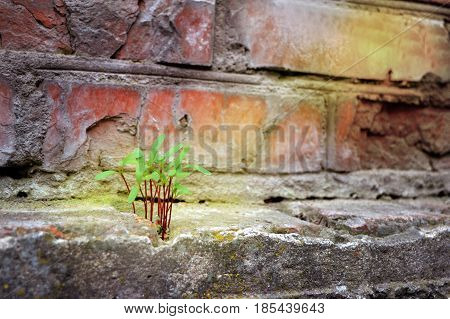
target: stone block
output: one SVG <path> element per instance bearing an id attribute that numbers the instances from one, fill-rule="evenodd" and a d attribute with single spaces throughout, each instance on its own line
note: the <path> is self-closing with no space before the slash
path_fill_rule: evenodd
<path id="1" fill-rule="evenodd" d="M 87 152 L 96 162 L 96 166 L 101 164 L 101 158 L 92 155 L 104 153 L 107 157 L 114 154 L 121 157 L 130 149 L 134 148 L 137 144 L 133 143 L 126 148 L 127 142 L 133 142 L 127 138 L 123 140 L 116 135 L 115 129 L 125 134 L 136 135 L 136 129 L 141 100 L 140 93 L 131 87 L 85 84 L 63 84 L 67 89 L 63 91 L 58 84 L 51 83 L 47 85 L 48 98 L 52 113 L 49 128 L 45 137 L 43 148 L 44 154 L 44 167 L 48 169 L 60 168 L 75 169 L 86 162 Z M 91 131 L 97 138 L 89 137 Z M 96 147 L 90 147 L 90 143 L 94 143 Z M 111 121 L 116 122 L 113 126 Z M 109 154 L 113 148 L 113 153 Z M 107 126 L 102 128 L 98 126 Z"/>
<path id="2" fill-rule="evenodd" d="M 439 76 L 445 81 L 449 79 L 450 69 L 450 42 L 444 21 L 436 18 L 424 17 L 358 8 L 338 1 L 272 0 L 251 1 L 231 0 L 229 9 L 233 17 L 233 24 L 239 35 L 240 41 L 250 52 L 250 65 L 255 68 L 270 68 L 343 77 L 384 80 L 385 79 L 419 81 L 426 73 L 433 73 Z"/>
<path id="3" fill-rule="evenodd" d="M 66 17 L 66 10 L 63 2 L 59 0 L 55 1 L 49 0 L 29 1 L 31 0 L 5 0 L 0 2 L 0 48 L 14 50 L 32 50 L 45 52 L 68 53 L 72 52 L 69 34 L 67 30 Z"/>
<path id="4" fill-rule="evenodd" d="M 398 103 L 383 103 L 360 100 L 354 97 L 341 97 L 334 100 L 334 116 L 329 137 L 328 154 L 328 167 L 333 170 L 344 171 L 363 169 L 390 168 L 407 170 L 411 169 L 426 170 L 431 170 L 431 157 L 437 157 L 444 156 L 450 149 L 450 110 L 443 109 L 415 106 Z"/>
<path id="5" fill-rule="evenodd" d="M 65 0 L 68 12 L 68 23 L 72 38 L 71 42 L 75 53 L 83 55 L 110 57 L 124 44 L 127 38 L 127 34 L 135 20 L 139 12 L 138 0 L 124 0 L 120 1 L 110 0 L 105 1 L 103 0 Z"/>
<path id="6" fill-rule="evenodd" d="M 137 61 L 144 60 L 150 60 L 159 62 L 200 65 L 211 65 L 212 56 L 215 0 L 204 0 L 200 1 L 188 0 L 179 1 L 169 0 L 160 1 L 146 0 L 142 3 L 137 21 L 130 30 L 126 43 L 115 56 L 121 59 L 129 59 Z"/>

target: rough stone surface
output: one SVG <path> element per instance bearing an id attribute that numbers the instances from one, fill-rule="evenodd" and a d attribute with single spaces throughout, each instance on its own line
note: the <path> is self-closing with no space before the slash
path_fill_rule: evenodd
<path id="1" fill-rule="evenodd" d="M 439 76 L 445 81 L 449 80 L 450 56 L 448 32 L 443 20 L 365 10 L 326 1 L 269 0 L 257 1 L 232 0 L 229 8 L 234 16 L 234 24 L 240 37 L 240 43 L 249 49 L 250 57 L 250 66 L 257 68 L 271 68 L 344 77 L 351 77 L 382 80 L 388 78 L 396 80 L 409 80 L 418 81 L 427 73 L 431 72 Z"/>
<path id="2" fill-rule="evenodd" d="M 223 174 L 215 173 L 212 178 L 198 174 L 193 175 L 186 185 L 192 190 L 192 195 L 181 198 L 187 201 L 193 202 L 204 200 L 215 202 L 236 202 L 259 203 L 283 200 L 337 198 L 363 198 L 367 199 L 390 198 L 411 198 L 437 196 L 448 197 L 450 193 L 450 171 L 437 172 L 380 170 L 352 172 L 347 174 L 331 173 L 290 174 L 280 175 L 242 174 Z M 11 200 L 23 193 L 31 199 L 39 200 L 81 198 L 85 198 L 100 192 L 105 194 L 123 192 L 124 188 L 120 180 L 116 179 L 101 183 L 94 181 L 94 177 L 99 171 L 84 170 L 71 174 L 59 172 L 53 174 L 37 172 L 21 179 L 15 179 L 10 176 L 4 176 L 0 178 L 0 198 Z"/>
<path id="3" fill-rule="evenodd" d="M 172 144 L 178 141 L 186 141 L 192 148 L 192 158 L 210 168 L 222 171 L 248 171 L 288 173 L 317 171 L 321 169 L 325 154 L 325 138 L 326 114 L 322 99 L 311 97 L 299 103 L 299 98 L 258 95 L 187 89 L 173 90 L 151 90 L 148 96 L 148 101 L 143 111 L 143 117 L 140 123 L 140 139 L 147 148 L 158 133 L 165 132 Z"/>
<path id="4" fill-rule="evenodd" d="M 0 3 L 0 48 L 4 49 L 21 50 L 33 50 L 45 52 L 71 53 L 70 39 L 66 24 L 66 11 L 63 1 L 59 0 L 54 1 L 50 0 L 31 1 L 29 0 L 2 0 Z"/>
<path id="5" fill-rule="evenodd" d="M 151 60 L 160 62 L 199 65 L 210 65 L 212 58 L 212 50 L 214 23 L 214 16 L 215 0 L 196 1 L 192 0 L 184 0 L 180 1 L 168 0 L 160 1 L 146 0 L 142 2 L 139 16 L 130 31 L 125 44 L 115 56 L 122 59 L 131 59 L 136 61 L 145 60 Z"/>
<path id="6" fill-rule="evenodd" d="M 117 130 L 133 135 L 137 134 L 135 121 L 138 116 L 141 100 L 139 92 L 127 87 L 69 84 L 67 90 L 64 103 L 61 97 L 62 89 L 58 84 L 50 83 L 47 90 L 52 109 L 52 115 L 48 131 L 45 138 L 43 147 L 45 152 L 44 169 L 66 169 L 73 170 L 82 165 L 86 159 L 87 154 L 91 149 L 91 156 L 94 161 L 99 161 L 93 153 L 107 152 L 121 144 L 126 146 L 117 151 L 124 152 L 133 147 L 136 143 L 126 144 L 130 139 L 125 136 L 123 140 Z M 89 131 L 97 137 L 88 139 Z M 97 147 L 89 147 L 91 142 Z M 118 122 L 111 127 L 112 122 Z M 111 130 L 105 130 L 108 125 Z M 114 152 L 108 155 L 113 156 Z M 110 131 L 114 135 L 109 135 Z M 100 143 L 102 138 L 104 143 Z"/>
<path id="7" fill-rule="evenodd" d="M 5 82 L 0 80 L 0 166 L 6 164 L 10 156 L 13 152 L 15 147 L 14 140 L 15 135 L 14 132 L 15 117 L 13 112 L 12 97 L 12 90 L 9 85 Z"/>
<path id="8" fill-rule="evenodd" d="M 131 213 L 120 213 L 109 207 L 85 211 L 81 208 L 62 209 L 34 208 L 32 212 L 24 208 L 4 209 L 0 212 L 2 220 L 0 244 L 1 284 L 0 297 L 5 298 L 58 297 L 74 298 L 91 297 L 104 298 L 257 297 L 349 297 L 444 298 L 449 292 L 449 227 L 441 225 L 426 229 L 417 227 L 382 238 L 366 236 L 353 236 L 342 231 L 336 231 L 291 217 L 276 210 L 254 206 L 193 206 L 181 205 L 174 213 L 174 230 L 192 219 L 194 229 L 180 229 L 181 233 L 166 243 L 151 242 L 152 227 L 134 220 Z M 211 219 L 215 221 L 214 226 L 207 222 Z"/>
<path id="9" fill-rule="evenodd" d="M 110 57 L 124 44 L 127 38 L 127 33 L 136 19 L 139 11 L 138 0 L 123 0 L 119 1 L 109 0 L 90 0 L 86 1 L 72 0 L 65 0 L 68 14 L 68 23 L 70 30 L 72 46 L 76 54 Z"/>
<path id="10" fill-rule="evenodd" d="M 334 101 L 336 107 L 332 124 L 334 131 L 330 135 L 328 167 L 337 170 L 350 171 L 360 169 L 385 168 L 410 169 L 419 169 L 430 170 L 432 163 L 430 157 L 438 158 L 450 152 L 450 113 L 447 109 L 427 108 L 402 104 L 382 103 L 363 101 L 358 100 L 353 97 L 341 97 Z"/>
<path id="11" fill-rule="evenodd" d="M 359 200 L 361 201 L 343 200 L 319 201 L 286 202 L 282 204 L 283 209 L 295 216 L 301 219 L 335 229 L 339 230 L 343 230 L 355 235 L 360 234 L 382 237 L 392 235 L 406 230 L 412 227 L 428 227 L 439 224 L 450 224 L 449 209 L 449 201 L 438 201 L 421 204 L 418 208 L 414 201 L 410 203 L 401 203 L 381 200 L 375 201 Z"/>

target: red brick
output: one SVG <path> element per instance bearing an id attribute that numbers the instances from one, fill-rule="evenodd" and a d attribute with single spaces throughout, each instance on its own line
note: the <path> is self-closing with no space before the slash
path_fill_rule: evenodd
<path id="1" fill-rule="evenodd" d="M 221 134 L 220 125 L 222 125 L 222 115 L 224 104 L 224 97 L 223 93 L 194 90 L 181 90 L 180 97 L 179 106 L 176 113 L 180 129 L 187 124 L 187 142 L 192 148 L 192 157 L 198 162 L 210 167 L 225 167 L 226 155 L 226 147 L 220 139 Z"/>
<path id="2" fill-rule="evenodd" d="M 49 168 L 53 165 L 56 165 L 61 157 L 64 145 L 64 137 L 67 129 L 64 119 L 64 113 L 62 97 L 63 90 L 58 84 L 46 82 L 43 87 L 44 90 L 47 95 L 50 115 L 50 118 L 42 149 L 44 158 L 44 168 Z"/>
<path id="3" fill-rule="evenodd" d="M 116 56 L 121 59 L 148 60 L 171 63 L 184 63 L 198 65 L 211 65 L 212 52 L 214 21 L 214 6 L 215 1 L 207 0 L 200 1 L 192 0 L 177 1 L 173 0 L 166 0 L 156 3 L 149 0 L 145 0 L 141 6 L 138 19 L 129 32 L 126 43 Z"/>
<path id="4" fill-rule="evenodd" d="M 223 141 L 227 144 L 228 152 L 234 166 L 247 170 L 261 170 L 263 163 L 263 152 L 264 148 L 263 141 L 263 130 L 267 117 L 267 103 L 265 97 L 249 95 L 230 95 L 226 97 L 223 113 L 223 124 L 231 130 L 228 132 L 224 131 L 221 136 Z M 230 168 L 228 163 L 226 168 Z"/>
<path id="5" fill-rule="evenodd" d="M 151 145 L 157 136 L 163 133 L 170 136 L 175 134 L 175 127 L 174 118 L 172 110 L 172 106 L 174 105 L 175 93 L 172 89 L 157 89 L 155 90 L 151 90 L 147 95 L 146 102 L 143 108 L 141 119 L 139 126 L 139 133 L 140 143 L 142 147 L 148 149 Z"/>
<path id="6" fill-rule="evenodd" d="M 266 116 L 266 105 L 263 98 L 253 96 L 227 95 L 223 93 L 195 90 L 183 89 L 176 92 L 172 90 L 158 90 L 149 92 L 149 101 L 140 125 L 142 134 L 144 127 L 146 133 L 140 137 L 145 140 L 144 144 L 148 147 L 157 134 L 150 133 L 154 131 L 164 132 L 169 135 L 169 143 L 173 144 L 182 141 L 192 147 L 191 156 L 197 161 L 207 166 L 227 170 L 238 170 L 251 164 L 255 151 L 255 130 L 244 136 L 246 127 L 256 128 L 257 132 L 262 136 L 261 131 L 262 124 Z"/>
<path id="7" fill-rule="evenodd" d="M 12 90 L 8 84 L 0 80 L 0 166 L 5 164 L 14 150 L 14 143 L 15 139 L 14 132 L 15 117 L 13 112 L 12 97 Z"/>
<path id="8" fill-rule="evenodd" d="M 272 128 L 267 136 L 268 158 L 268 170 L 276 172 L 281 172 L 288 173 L 318 171 L 321 170 L 324 161 L 325 145 L 325 129 L 326 117 L 324 109 L 320 106 L 323 103 L 301 102 L 298 106 L 293 109 L 285 111 L 284 118 Z"/>
<path id="9" fill-rule="evenodd" d="M 87 149 L 82 149 L 88 140 L 88 131 L 105 121 L 117 118 L 137 118 L 141 101 L 139 92 L 131 88 L 126 87 L 73 84 L 66 94 L 59 85 L 52 83 L 45 86 L 48 95 L 50 107 L 52 111 L 50 123 L 44 142 L 44 167 L 49 169 L 61 166 L 64 161 L 64 168 L 72 169 L 78 165 L 82 165 L 85 161 Z"/>
<path id="10" fill-rule="evenodd" d="M 50 1 L 52 0 L 12 0 L 13 4 L 18 4 L 23 6 L 32 14 L 35 19 L 41 23 L 47 28 L 52 28 L 56 26 L 63 25 L 66 23 L 65 14 L 65 8 L 63 0 Z"/>
<path id="11" fill-rule="evenodd" d="M 61 1 L 43 0 L 36 1 L 24 0 L 5 0 L 0 2 L 0 29 L 1 39 L 0 44 L 3 49 L 22 50 L 34 50 L 46 52 L 71 52 L 70 39 L 67 30 L 64 7 Z"/>
<path id="12" fill-rule="evenodd" d="M 358 101 L 355 97 L 341 97 L 334 101 L 335 105 L 335 117 L 333 121 L 334 130 L 330 133 L 329 155 L 328 166 L 332 169 L 342 171 L 349 171 L 361 169 L 390 168 L 395 169 L 431 169 L 430 163 L 431 157 L 442 156 L 450 151 L 450 110 L 420 107 L 408 105 Z"/>
<path id="13" fill-rule="evenodd" d="M 271 0 L 252 1 L 232 0 L 230 7 L 235 27 L 242 43 L 249 49 L 251 66 L 293 70 L 302 72 L 369 79 L 386 79 L 390 70 L 392 80 L 420 80 L 425 73 L 432 72 L 447 81 L 450 76 L 450 43 L 448 39 L 448 32 L 442 20 L 427 17 L 423 18 L 405 14 L 397 14 L 351 7 L 337 1 Z M 408 31 L 404 32 L 408 27 L 415 25 Z"/>
<path id="14" fill-rule="evenodd" d="M 165 132 L 171 145 L 182 141 L 192 147 L 192 159 L 206 166 L 225 171 L 245 171 L 298 172 L 319 170 L 324 160 L 325 146 L 325 125 L 326 119 L 323 102 L 300 103 L 288 112 L 287 107 L 282 108 L 278 106 L 285 104 L 283 98 L 244 94 L 234 94 L 211 91 L 184 89 L 160 89 L 150 91 L 140 125 L 141 139 L 147 148 L 158 133 Z M 283 114 L 280 121 L 265 138 L 263 133 L 269 123 L 269 106 L 274 107 L 278 113 Z M 287 134 L 291 126 L 293 130 L 295 145 L 290 145 L 292 139 L 280 139 L 280 132 Z M 267 146 L 271 151 L 272 158 L 266 158 Z"/>
<path id="15" fill-rule="evenodd" d="M 70 29 L 71 41 L 74 51 L 78 54 L 95 56 L 110 57 L 124 44 L 127 38 L 127 33 L 134 22 L 139 12 L 138 0 L 104 0 L 100 1 L 96 0 L 64 0 L 70 14 L 68 18 Z"/>

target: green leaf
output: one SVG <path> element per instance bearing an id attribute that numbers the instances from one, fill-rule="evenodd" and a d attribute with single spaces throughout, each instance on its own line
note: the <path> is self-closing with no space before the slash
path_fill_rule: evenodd
<path id="1" fill-rule="evenodd" d="M 133 185 L 130 191 L 130 193 L 128 197 L 128 203 L 133 203 L 136 198 L 138 194 L 139 190 L 138 186 L 137 185 Z"/>
<path id="2" fill-rule="evenodd" d="M 210 172 L 204 168 L 198 165 L 193 165 L 193 168 L 198 171 L 206 175 L 211 175 L 211 172 Z"/>
<path id="3" fill-rule="evenodd" d="M 159 181 L 160 176 L 158 172 L 156 171 L 155 171 L 150 174 L 143 177 L 143 179 L 148 181 L 149 180 L 154 180 L 155 182 Z"/>
<path id="4" fill-rule="evenodd" d="M 142 151 L 139 149 L 135 149 L 124 157 L 119 163 L 120 166 L 133 165 L 137 164 L 137 158 L 140 157 Z"/>
<path id="5" fill-rule="evenodd" d="M 176 188 L 176 194 L 179 195 L 186 195 L 191 193 L 189 189 L 186 187 L 182 185 L 178 184 Z"/>
<path id="6" fill-rule="evenodd" d="M 151 179 L 157 182 L 160 178 L 160 174 L 156 171 L 155 171 L 150 175 L 151 177 Z"/>
<path id="7" fill-rule="evenodd" d="M 175 157 L 174 164 L 175 168 L 179 168 L 184 158 L 187 154 L 189 151 L 189 146 L 184 146 L 182 150 L 176 158 Z"/>
<path id="8" fill-rule="evenodd" d="M 180 179 L 186 178 L 187 177 L 191 175 L 192 174 L 188 172 L 178 171 L 177 172 L 175 176 Z"/>
<path id="9" fill-rule="evenodd" d="M 170 169 L 167 173 L 168 176 L 171 177 L 175 176 L 175 175 L 177 172 L 177 170 L 175 169 Z"/>
<path id="10" fill-rule="evenodd" d="M 162 134 L 157 137 L 157 138 L 153 143 L 150 150 L 149 155 L 149 162 L 152 163 L 157 159 L 157 156 L 158 152 L 162 145 L 165 139 L 165 134 Z"/>
<path id="11" fill-rule="evenodd" d="M 184 147 L 184 145 L 180 143 L 180 144 L 174 146 L 170 148 L 168 152 L 164 155 L 166 159 L 167 159 L 179 151 Z"/>
<path id="12" fill-rule="evenodd" d="M 116 174 L 116 171 L 110 170 L 106 170 L 108 171 L 103 171 L 103 172 L 98 174 L 95 176 L 95 180 L 103 180 L 112 175 Z"/>
<path id="13" fill-rule="evenodd" d="M 163 183 L 161 184 L 166 184 L 168 180 L 164 172 L 163 171 L 160 175 L 160 181 Z"/>

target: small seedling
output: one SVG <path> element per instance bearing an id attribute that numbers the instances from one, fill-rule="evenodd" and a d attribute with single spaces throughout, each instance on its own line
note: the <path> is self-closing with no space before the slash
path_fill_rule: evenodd
<path id="1" fill-rule="evenodd" d="M 103 180 L 113 175 L 118 174 L 124 183 L 128 193 L 128 202 L 132 205 L 133 213 L 136 213 L 135 201 L 139 199 L 140 194 L 144 208 L 144 217 L 159 225 L 159 230 L 162 240 L 166 239 L 170 226 L 172 215 L 172 209 L 173 203 L 177 197 L 191 193 L 187 187 L 180 183 L 187 178 L 195 171 L 201 172 L 206 175 L 212 175 L 209 171 L 198 165 L 193 165 L 183 164 L 183 160 L 189 152 L 189 147 L 181 144 L 172 147 L 166 153 L 160 151 L 165 139 L 165 135 L 163 133 L 155 140 L 146 157 L 143 150 L 137 148 L 127 155 L 120 161 L 116 170 L 107 170 L 95 176 L 95 180 Z M 131 185 L 124 176 L 125 171 L 132 168 L 134 169 L 134 181 Z"/>

